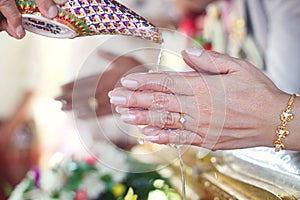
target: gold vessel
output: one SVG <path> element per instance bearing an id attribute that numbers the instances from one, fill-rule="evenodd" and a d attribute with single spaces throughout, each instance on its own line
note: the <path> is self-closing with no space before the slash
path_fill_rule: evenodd
<path id="1" fill-rule="evenodd" d="M 300 175 L 286 172 L 278 170 L 274 165 L 270 166 L 257 164 L 257 163 L 245 154 L 248 159 L 244 159 L 239 156 L 244 154 L 238 151 L 217 153 L 213 152 L 203 155 L 202 148 L 187 148 L 182 155 L 185 168 L 186 189 L 187 199 L 192 200 L 267 200 L 295 200 L 300 199 Z M 162 170 L 162 174 L 167 174 L 172 184 L 178 191 L 182 191 L 181 182 L 181 173 L 179 160 L 178 160 L 168 165 Z M 151 144 L 148 146 L 144 146 L 149 152 L 154 151 L 156 147 Z M 165 163 L 169 161 L 165 157 L 169 156 L 164 154 L 164 160 L 157 161 Z M 175 150 L 163 150 L 168 154 L 172 151 L 177 151 Z M 296 156 L 300 156 L 298 152 Z M 283 166 L 287 166 L 285 163 Z"/>

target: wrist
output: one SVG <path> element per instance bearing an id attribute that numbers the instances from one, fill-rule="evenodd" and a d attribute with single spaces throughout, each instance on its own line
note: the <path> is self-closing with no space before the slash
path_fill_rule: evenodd
<path id="1" fill-rule="evenodd" d="M 273 143 L 275 150 L 275 152 L 279 152 L 283 149 L 293 149 L 297 148 L 297 144 L 294 142 L 297 137 L 297 131 L 299 127 L 297 129 L 297 124 L 294 119 L 295 114 L 294 114 L 298 109 L 298 105 L 296 105 L 299 100 L 296 96 L 295 94 L 292 94 L 287 102 L 285 108 L 284 106 L 279 116 L 280 122 L 277 126 L 274 135 L 275 133 L 275 138 Z"/>
<path id="2" fill-rule="evenodd" d="M 300 97 L 295 97 L 294 102 L 292 108 L 293 118 L 294 119 L 290 121 L 288 125 L 289 129 L 289 133 L 288 137 L 286 137 L 284 142 L 285 144 L 285 148 L 288 150 L 295 150 L 300 151 L 300 142 L 299 144 L 300 138 L 300 122 L 299 124 L 300 116 Z"/>

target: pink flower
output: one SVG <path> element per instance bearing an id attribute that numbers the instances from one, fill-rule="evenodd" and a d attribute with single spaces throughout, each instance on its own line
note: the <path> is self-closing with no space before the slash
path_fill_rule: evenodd
<path id="1" fill-rule="evenodd" d="M 87 158 L 86 159 L 86 163 L 89 165 L 93 165 L 98 161 L 93 157 L 89 157 Z"/>
<path id="2" fill-rule="evenodd" d="M 75 195 L 74 200 L 88 200 L 88 197 L 86 192 L 82 190 L 77 190 L 75 193 Z"/>

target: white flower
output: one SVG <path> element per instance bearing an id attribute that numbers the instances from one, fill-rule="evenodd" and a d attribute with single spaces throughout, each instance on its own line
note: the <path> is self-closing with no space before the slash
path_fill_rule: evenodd
<path id="1" fill-rule="evenodd" d="M 64 190 L 65 191 L 61 191 L 60 196 L 60 198 L 58 199 L 63 200 L 73 200 L 69 194 Z"/>
<path id="2" fill-rule="evenodd" d="M 8 200 L 22 200 L 23 198 L 23 194 L 25 190 L 28 186 L 30 184 L 30 180 L 26 178 L 16 186 L 14 190 L 10 196 Z"/>
<path id="3" fill-rule="evenodd" d="M 104 184 L 100 178 L 100 176 L 98 172 L 94 172 L 85 176 L 81 183 L 80 182 L 79 189 L 80 189 L 86 192 L 89 198 L 90 199 L 94 199 L 98 197 L 105 189 L 105 185 Z"/>
<path id="4" fill-rule="evenodd" d="M 148 200 L 158 200 L 156 199 L 163 200 L 168 200 L 168 199 L 166 195 L 163 191 L 159 190 L 154 190 L 150 192 L 149 192 L 148 196 Z"/>
<path id="5" fill-rule="evenodd" d="M 40 182 L 41 189 L 46 191 L 48 192 L 52 192 L 60 190 L 63 187 L 64 183 L 64 177 L 61 171 L 53 170 L 47 170 L 41 173 Z"/>
<path id="6" fill-rule="evenodd" d="M 112 181 L 115 182 L 119 182 L 123 181 L 126 177 L 126 172 L 116 170 L 102 165 L 101 168 L 101 172 L 100 170 L 101 175 L 107 175 L 107 174 L 111 175 Z"/>
<path id="7" fill-rule="evenodd" d="M 129 169 L 129 165 L 127 162 L 125 153 L 124 153 L 113 146 L 107 143 L 103 142 L 99 142 L 94 145 L 93 149 L 93 153 L 96 155 L 99 160 L 100 161 L 96 163 L 96 166 L 101 174 L 111 174 L 112 176 L 113 181 L 117 182 L 121 181 L 126 177 L 126 173 L 127 173 Z"/>
<path id="8" fill-rule="evenodd" d="M 54 200 L 56 199 L 51 198 L 49 193 L 41 190 L 39 189 L 34 189 L 24 194 L 24 199 L 40 200 Z"/>

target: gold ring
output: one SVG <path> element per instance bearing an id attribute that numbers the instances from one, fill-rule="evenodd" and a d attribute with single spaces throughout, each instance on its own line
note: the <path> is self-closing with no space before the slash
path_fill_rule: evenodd
<path id="1" fill-rule="evenodd" d="M 184 130 L 185 128 L 184 123 L 185 125 L 186 119 L 184 117 L 184 113 L 180 112 L 180 116 L 179 120 L 180 124 L 180 130 Z"/>
<path id="2" fill-rule="evenodd" d="M 96 98 L 94 97 L 90 97 L 88 100 L 88 104 L 91 110 L 96 110 L 98 107 L 98 102 Z"/>

